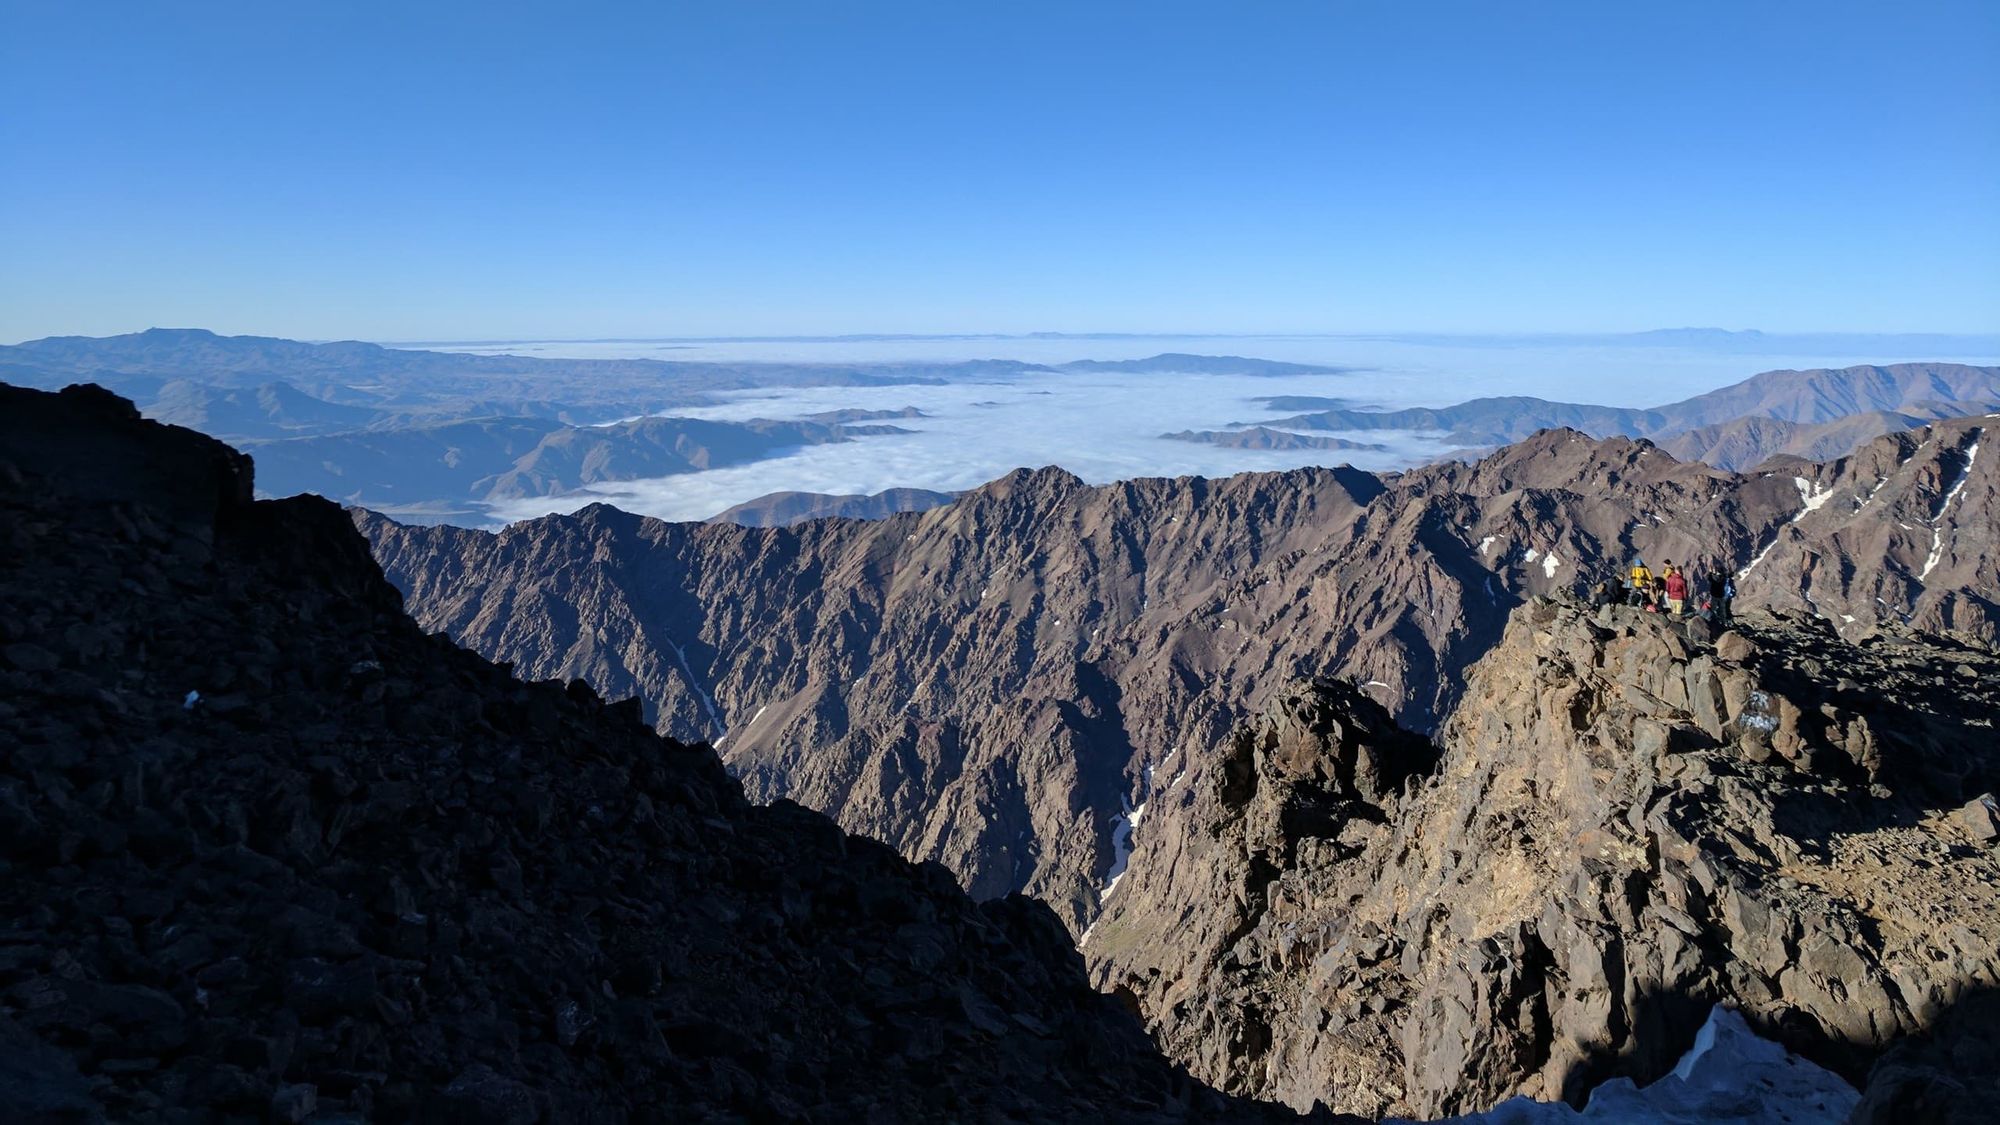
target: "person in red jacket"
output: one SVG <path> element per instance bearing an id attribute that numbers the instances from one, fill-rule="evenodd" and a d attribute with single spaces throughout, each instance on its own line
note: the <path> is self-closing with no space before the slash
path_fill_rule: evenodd
<path id="1" fill-rule="evenodd" d="M 1688 594 L 1688 581 L 1679 569 L 1668 563 L 1665 569 L 1665 577 L 1664 581 L 1668 612 L 1678 615 L 1685 613 Z"/>

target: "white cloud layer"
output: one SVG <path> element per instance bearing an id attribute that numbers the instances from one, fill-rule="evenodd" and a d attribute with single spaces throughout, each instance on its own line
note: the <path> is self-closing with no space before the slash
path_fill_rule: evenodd
<path id="1" fill-rule="evenodd" d="M 678 415 L 728 420 L 796 417 L 835 409 L 920 407 L 931 417 L 893 422 L 916 432 L 806 448 L 753 464 L 661 478 L 605 484 L 576 494 L 509 501 L 492 509 L 497 520 L 512 521 L 604 502 L 667 519 L 703 519 L 740 502 L 780 490 L 863 494 L 897 486 L 957 490 L 974 487 L 1018 467 L 1061 466 L 1094 483 L 1141 476 L 1206 475 L 1344 462 L 1375 471 L 1406 467 L 1446 451 L 1434 436 L 1378 431 L 1334 435 L 1389 447 L 1387 452 L 1231 449 L 1159 438 L 1165 432 L 1212 429 L 1296 412 L 1270 410 L 1253 399 L 1277 395 L 1339 398 L 1370 407 L 1439 406 L 1488 395 L 1526 395 L 1620 406 L 1655 405 L 1699 394 L 1769 369 L 1883 361 L 1909 357 L 1733 355 L 1683 348 L 1568 346 L 1455 346 L 1377 339 L 1311 337 L 1133 338 L 1106 339 L 756 341 L 667 346 L 649 342 L 519 342 L 462 349 L 549 356 L 643 356 L 662 359 L 866 363 L 1008 358 L 1051 364 L 1079 358 L 1120 359 L 1170 352 L 1242 355 L 1355 369 L 1345 374 L 1257 377 L 1109 373 L 1033 374 L 1011 379 L 924 386 L 787 388 L 742 392 L 715 406 L 675 411 Z"/>
<path id="2" fill-rule="evenodd" d="M 1004 382 L 957 383 L 943 386 L 839 387 L 762 390 L 740 393 L 722 405 L 675 411 L 677 415 L 716 419 L 791 418 L 842 408 L 891 409 L 916 405 L 929 417 L 890 420 L 913 433 L 859 438 L 845 443 L 807 447 L 752 464 L 661 478 L 603 484 L 566 496 L 528 498 L 495 506 L 495 515 L 507 522 L 602 501 L 666 519 L 703 519 L 744 500 L 781 490 L 863 494 L 897 486 L 961 491 L 1020 468 L 1059 465 L 1094 483 L 1142 476 L 1223 475 L 1312 464 L 1352 463 L 1370 469 L 1391 469 L 1435 456 L 1445 447 L 1413 435 L 1377 432 L 1353 437 L 1391 447 L 1388 452 L 1238 450 L 1159 438 L 1163 432 L 1217 427 L 1236 419 L 1275 415 L 1252 398 L 1276 393 L 1365 398 L 1370 377 L 1350 375 L 1275 378 L 1122 374 L 1034 375 Z"/>

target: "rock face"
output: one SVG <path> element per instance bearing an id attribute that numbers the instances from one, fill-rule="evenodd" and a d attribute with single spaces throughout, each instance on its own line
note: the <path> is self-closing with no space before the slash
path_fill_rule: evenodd
<path id="1" fill-rule="evenodd" d="M 1469 465 L 1449 463 L 1382 477 L 1346 469 L 1127 482 L 1094 488 L 1059 470 L 1014 473 L 933 511 L 869 522 L 821 520 L 782 530 L 664 523 L 597 507 L 491 532 L 407 527 L 362 512 L 356 518 L 421 623 L 537 677 L 586 679 L 609 697 L 638 695 L 665 734 L 716 740 L 754 798 L 790 797 L 918 858 L 943 861 L 981 898 L 1020 890 L 1050 901 L 1076 933 L 1090 923 L 1116 860 L 1120 816 L 1144 800 L 1145 777 L 1206 754 L 1289 680 L 1318 673 L 1352 678 L 1410 728 L 1431 731 L 1456 704 L 1466 668 L 1499 639 L 1508 611 L 1526 597 L 1572 590 L 1621 570 L 1634 552 L 1653 560 L 1724 557 L 1741 567 L 1772 540 L 1814 524 L 1792 521 L 1813 502 L 1789 472 L 1739 476 L 1674 460 L 1647 443 L 1549 431 Z M 1956 604 L 1970 604 L 1993 555 L 1968 531 L 1955 538 L 1969 564 L 1936 576 L 1969 583 Z M 1777 551 L 1755 570 L 1757 596 L 1774 600 L 1781 569 Z M 1863 576 L 1887 565 L 1862 543 L 1838 565 Z M 1899 616 L 1891 605 L 1854 610 L 1858 627 Z"/>
<path id="2" fill-rule="evenodd" d="M 1502 642 L 1472 669 L 1466 697 L 1434 749 L 1394 727 L 1380 709 L 1340 682 L 1299 684 L 1213 758 L 1149 795 L 1127 868 L 1083 945 L 1098 980 L 1132 1000 L 1167 1051 L 1222 1088 L 1302 1104 L 1421 1118 L 1483 1109 L 1513 1095 L 1573 1102 L 1613 1075 L 1655 1080 L 1687 1049 L 1714 1002 L 1731 1004 L 1763 1033 L 1860 1084 L 1883 1050 L 1934 1028 L 1947 1043 L 1899 1047 L 1879 1068 L 1869 1105 L 1946 1104 L 1954 1051 L 1990 1050 L 1994 1028 L 1968 1015 L 2000 978 L 2000 850 L 1973 825 L 1965 806 L 2000 783 L 2000 653 L 1905 632 L 1849 644 L 1813 618 L 1749 615 L 1724 634 L 1617 606 L 1594 611 L 1538 600 L 1515 612 Z"/>
<path id="3" fill-rule="evenodd" d="M 1168 1066 L 1122 1007 L 1089 989 L 1069 937 L 1045 907 L 1018 897 L 976 905 L 938 866 L 915 866 L 795 805 L 749 806 L 711 752 L 660 739 L 640 723 L 637 703 L 607 704 L 582 683 L 527 683 L 413 625 L 340 509 L 315 497 L 255 503 L 249 461 L 209 438 L 141 420 L 130 404 L 92 387 L 47 394 L 0 387 L 0 942 L 0 1101 L 10 1122 L 181 1122 L 228 1120 L 537 1123 L 643 1120 L 1254 1120 L 1272 1113 L 1219 1096 Z"/>
<path id="4" fill-rule="evenodd" d="M 1773 463 L 1764 470 L 1770 478 L 1790 480 L 1804 502 L 1797 515 L 1761 546 L 1737 582 L 1745 597 L 1764 604 L 1822 614 L 1855 636 L 1880 622 L 1898 622 L 1929 630 L 1969 632 L 1990 642 L 2000 635 L 2000 459 L 2000 420 L 1986 415 L 1889 435 L 1838 461 L 1823 465 Z"/>

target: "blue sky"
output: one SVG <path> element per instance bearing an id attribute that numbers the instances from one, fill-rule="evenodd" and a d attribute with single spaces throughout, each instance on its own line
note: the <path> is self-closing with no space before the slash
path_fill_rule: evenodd
<path id="1" fill-rule="evenodd" d="M 1606 331 L 1700 323 L 1774 330 L 2000 330 L 2000 3 L 1542 3 L 763 3 L 645 4 L 81 3 L 7 0 L 0 18 L 0 340 L 175 325 L 312 338 L 422 339 L 958 331 Z"/>

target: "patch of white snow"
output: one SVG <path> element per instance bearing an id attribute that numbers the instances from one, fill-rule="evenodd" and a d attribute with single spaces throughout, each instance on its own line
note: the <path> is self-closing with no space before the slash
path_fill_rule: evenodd
<path id="1" fill-rule="evenodd" d="M 728 732 L 714 701 L 694 674 L 686 658 L 683 647 L 668 641 L 668 645 L 674 652 L 688 682 L 701 702 L 717 735 L 711 744 L 719 747 Z"/>
<path id="2" fill-rule="evenodd" d="M 1112 894 L 1126 871 L 1132 851 L 1131 843 L 1132 835 L 1142 820 L 1146 807 L 1146 802 L 1142 801 L 1135 807 L 1128 798 L 1121 797 L 1122 812 L 1113 819 L 1112 831 L 1113 859 L 1107 873 L 1107 881 L 1100 891 L 1100 899 L 1107 898 Z"/>
<path id="3" fill-rule="evenodd" d="M 1694 1043 L 1670 1073 L 1642 1089 L 1628 1076 L 1609 1080 L 1594 1088 L 1581 1112 L 1561 1102 L 1543 1103 L 1516 1096 L 1482 1113 L 1442 1119 L 1455 1125 L 1569 1125 L 1576 1122 L 1619 1123 L 1623 1125 L 1687 1125 L 1725 1120 L 1740 1125 L 1839 1125 L 1859 1103 L 1859 1093 L 1836 1075 L 1755 1034 L 1737 1011 L 1716 1005 L 1697 1035 Z"/>
<path id="4" fill-rule="evenodd" d="M 1803 511 L 1794 518 L 1794 523 L 1806 513 L 1817 510 L 1832 498 L 1833 493 L 1802 477 L 1794 477 L 1794 482 L 1800 493 L 1804 507 Z"/>
<path id="5" fill-rule="evenodd" d="M 1919 582 L 1924 581 L 1942 559 L 1943 549 L 1942 527 L 1945 515 L 1970 478 L 1979 448 L 1979 441 L 1975 440 L 1967 451 L 1965 463 L 1958 477 L 1944 498 L 1932 522 L 1933 543 L 1925 564 L 1918 576 Z"/>

